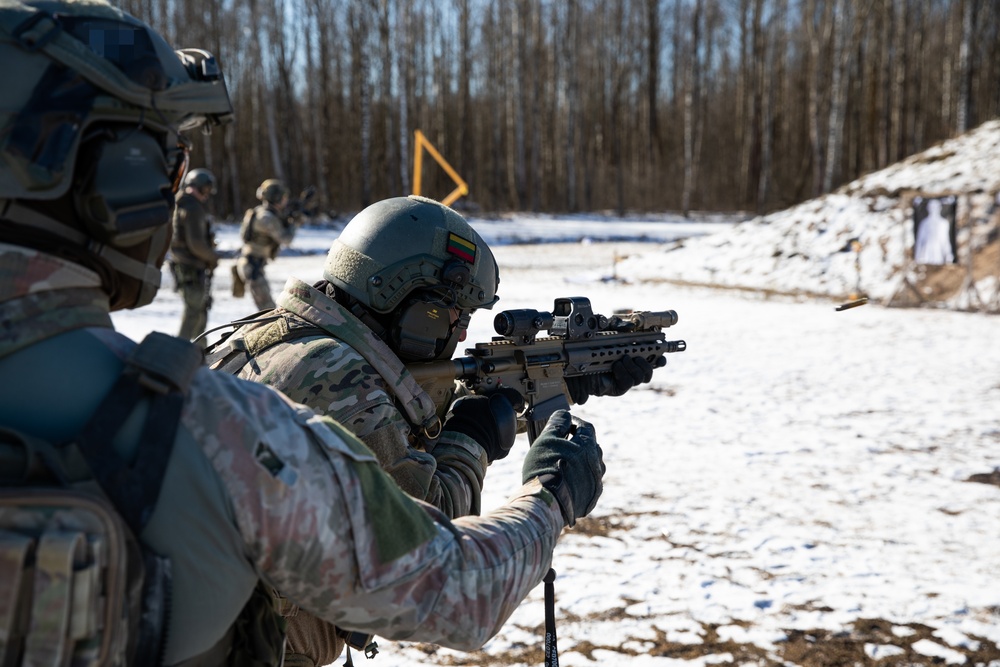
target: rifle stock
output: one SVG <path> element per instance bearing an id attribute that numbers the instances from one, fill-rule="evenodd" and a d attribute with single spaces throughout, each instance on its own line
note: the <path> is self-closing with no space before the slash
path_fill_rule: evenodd
<path id="1" fill-rule="evenodd" d="M 462 381 L 473 393 L 486 394 L 501 388 L 515 389 L 524 400 L 522 417 L 526 422 L 529 439 L 533 442 L 553 412 L 569 408 L 571 399 L 565 382 L 567 378 L 598 374 L 611 386 L 610 366 L 623 356 L 642 357 L 655 366 L 664 354 L 685 351 L 687 342 L 680 340 L 668 341 L 661 330 L 678 322 L 675 311 L 640 311 L 607 317 L 593 313 L 589 300 L 584 297 L 557 298 L 552 313 L 527 309 L 500 312 L 493 321 L 499 337 L 466 350 L 467 356 L 448 360 L 408 364 L 407 369 L 440 407 L 451 399 L 455 381 Z M 542 330 L 547 330 L 548 336 L 537 337 Z"/>

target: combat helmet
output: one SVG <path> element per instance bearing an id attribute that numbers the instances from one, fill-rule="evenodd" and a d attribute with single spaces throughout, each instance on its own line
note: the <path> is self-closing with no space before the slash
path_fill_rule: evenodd
<path id="1" fill-rule="evenodd" d="M 190 187 L 200 191 L 208 190 L 211 194 L 216 194 L 216 180 L 212 172 L 204 168 L 196 168 L 188 172 L 184 179 L 184 187 Z"/>
<path id="2" fill-rule="evenodd" d="M 490 309 L 497 302 L 498 269 L 492 252 L 477 232 L 454 210 L 433 200 L 417 196 L 385 199 L 366 208 L 352 219 L 332 245 L 324 269 L 324 278 L 369 311 L 379 315 L 386 328 L 384 337 L 402 358 L 410 359 L 450 358 L 472 311 L 481 308 Z M 458 327 L 451 327 L 446 310 L 457 309 L 462 316 Z"/>
<path id="3" fill-rule="evenodd" d="M 230 121 L 232 108 L 222 75 L 212 54 L 194 49 L 175 51 L 148 25 L 100 0 L 83 2 L 24 0 L 0 3 L 0 60 L 5 67 L 4 93 L 0 98 L 0 216 L 3 220 L 1 241 L 38 248 L 67 248 L 73 259 L 100 272 L 113 309 L 137 307 L 149 303 L 159 287 L 160 267 L 168 245 L 173 197 L 186 171 L 188 144 L 180 132 L 202 125 Z"/>
<path id="4" fill-rule="evenodd" d="M 256 192 L 256 197 L 261 201 L 273 204 L 279 204 L 282 200 L 289 192 L 286 186 L 278 179 L 266 179 L 258 188 Z"/>

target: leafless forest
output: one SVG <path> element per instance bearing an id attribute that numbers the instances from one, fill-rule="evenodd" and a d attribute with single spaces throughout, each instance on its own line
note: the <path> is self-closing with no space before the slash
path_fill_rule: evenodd
<path id="1" fill-rule="evenodd" d="M 294 190 L 315 184 L 324 210 L 353 211 L 377 199 L 412 191 L 413 131 L 420 128 L 469 184 L 470 195 L 459 201 L 487 211 L 690 210 L 773 210 L 817 195 L 1000 114 L 1000 2 L 993 0 L 220 0 L 120 0 L 122 8 L 154 25 L 177 47 L 204 47 L 220 57 L 237 113 L 235 124 L 196 140 L 192 166 L 209 166 L 221 181 L 216 213 L 236 214 L 253 203 L 254 190 L 264 177 L 283 177 Z M 424 193 L 441 199 L 455 186 L 425 159 Z"/>

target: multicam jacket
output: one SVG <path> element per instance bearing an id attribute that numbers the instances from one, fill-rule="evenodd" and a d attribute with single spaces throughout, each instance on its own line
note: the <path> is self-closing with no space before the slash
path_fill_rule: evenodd
<path id="1" fill-rule="evenodd" d="M 267 259 L 272 259 L 277 256 L 280 247 L 289 245 L 293 239 L 296 231 L 295 227 L 281 218 L 273 207 L 261 204 L 247 212 L 246 228 L 241 251 L 241 255 Z"/>
<path id="2" fill-rule="evenodd" d="M 451 518 L 479 513 L 482 484 L 488 462 L 484 449 L 467 435 L 444 431 L 436 438 L 428 438 L 441 430 L 432 399 L 419 386 L 396 355 L 372 331 L 326 293 L 292 277 L 277 300 L 278 308 L 259 317 L 264 323 L 246 325 L 209 352 L 209 366 L 279 389 L 288 397 L 338 421 L 373 449 L 383 467 L 405 491 L 438 507 Z"/>
<path id="3" fill-rule="evenodd" d="M 214 268 L 218 261 L 214 247 L 209 221 L 202 203 L 192 194 L 185 192 L 177 198 L 173 216 L 173 233 L 170 250 L 174 262 L 202 269 Z"/>
<path id="4" fill-rule="evenodd" d="M 327 622 L 392 638 L 425 641 L 465 650 L 477 648 L 492 636 L 547 571 L 563 519 L 551 495 L 534 480 L 520 489 L 507 505 L 481 518 L 448 519 L 432 506 L 409 499 L 381 470 L 372 452 L 336 423 L 262 385 L 204 369 L 197 372 L 184 403 L 181 420 L 157 505 L 139 540 L 172 562 L 173 588 L 165 664 L 173 664 L 205 650 L 223 636 L 260 580 Z M 0 413 L 0 425 L 59 444 L 75 436 L 119 375 L 123 356 L 135 344 L 112 329 L 107 300 L 96 274 L 77 265 L 28 249 L 0 244 Z M 113 444 L 119 455 L 130 461 L 140 444 L 139 431 L 127 422 Z"/>

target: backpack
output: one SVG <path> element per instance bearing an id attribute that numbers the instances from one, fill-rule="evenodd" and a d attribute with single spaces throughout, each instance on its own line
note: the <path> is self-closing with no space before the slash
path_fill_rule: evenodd
<path id="1" fill-rule="evenodd" d="M 81 667 L 161 664 L 169 610 L 170 562 L 141 545 L 137 538 L 153 513 L 173 445 L 187 388 L 202 363 L 201 351 L 190 342 L 153 332 L 128 355 L 123 371 L 90 420 L 72 442 L 57 444 L 0 427 L 0 665 L 70 665 Z M 112 439 L 142 398 L 151 399 L 134 464 L 122 460 L 111 446 Z"/>
<path id="2" fill-rule="evenodd" d="M 253 237 L 254 227 L 254 222 L 256 218 L 256 208 L 251 208 L 246 210 L 240 228 L 240 237 L 243 243 L 249 243 Z"/>

